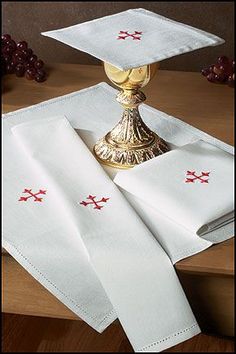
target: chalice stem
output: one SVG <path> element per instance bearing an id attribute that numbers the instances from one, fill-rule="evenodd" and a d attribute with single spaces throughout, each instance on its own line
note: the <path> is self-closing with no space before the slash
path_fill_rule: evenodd
<path id="1" fill-rule="evenodd" d="M 124 110 L 122 117 L 115 127 L 96 143 L 94 147 L 94 154 L 100 162 L 117 168 L 129 168 L 155 157 L 169 150 L 167 143 L 156 134 L 150 130 L 141 118 L 138 108 L 140 104 L 144 102 L 146 98 L 143 92 L 139 90 L 149 82 L 158 65 L 147 66 L 136 68 L 126 71 L 122 71 L 105 62 L 105 71 L 112 82 L 122 89 L 117 95 L 116 100 L 123 106 Z"/>
<path id="2" fill-rule="evenodd" d="M 140 147 L 149 142 L 153 140 L 153 133 L 146 125 L 143 121 L 141 117 L 137 106 L 134 108 L 125 108 L 121 119 L 118 123 L 110 132 L 108 138 L 109 141 L 112 141 L 118 145 L 126 147 L 129 145 L 133 147 Z"/>
<path id="3" fill-rule="evenodd" d="M 169 150 L 167 145 L 164 140 L 163 140 L 148 128 L 141 118 L 138 108 L 139 104 L 143 102 L 146 98 L 142 92 L 138 90 L 125 90 L 117 94 L 117 101 L 123 105 L 124 111 L 121 119 L 115 127 L 101 139 L 97 142 L 94 148 L 95 155 L 102 162 L 118 168 L 129 168 L 141 163 Z"/>

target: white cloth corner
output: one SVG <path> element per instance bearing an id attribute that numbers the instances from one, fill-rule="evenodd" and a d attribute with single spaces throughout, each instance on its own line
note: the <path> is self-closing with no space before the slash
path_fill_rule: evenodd
<path id="1" fill-rule="evenodd" d="M 38 203 L 31 200 L 31 204 L 26 201 L 17 201 L 20 208 L 39 208 L 44 209 L 50 197 L 56 208 L 64 205 L 66 212 L 65 216 L 69 219 L 74 230 L 74 237 L 81 237 L 85 246 L 94 269 L 112 304 L 128 337 L 136 352 L 158 352 L 194 336 L 200 332 L 199 328 L 169 258 L 150 232 L 145 226 L 129 204 L 92 155 L 67 120 L 63 116 L 45 119 L 35 120 L 13 126 L 12 131 L 21 152 L 37 175 L 44 176 L 44 184 L 47 194 L 43 196 L 44 200 Z"/>

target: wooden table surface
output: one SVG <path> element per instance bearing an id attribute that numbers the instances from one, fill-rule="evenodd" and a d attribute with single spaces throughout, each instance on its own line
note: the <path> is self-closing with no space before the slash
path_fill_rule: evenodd
<path id="1" fill-rule="evenodd" d="M 175 116 L 192 125 L 230 144 L 234 144 L 233 124 L 234 110 L 234 90 L 224 85 L 211 84 L 198 73 L 168 71 L 160 70 L 154 79 L 144 90 L 147 97 L 146 103 L 162 111 Z M 109 82 L 104 73 L 102 66 L 95 66 L 68 64 L 54 64 L 48 67 L 49 77 L 47 81 L 40 84 L 33 81 L 28 81 L 24 78 L 18 78 L 13 75 L 8 75 L 3 78 L 3 90 L 2 105 L 4 113 L 16 110 L 25 107 L 96 84 L 102 81 Z M 2 260 L 3 264 L 3 284 L 2 288 L 3 294 L 3 312 L 27 314 L 50 317 L 73 319 L 79 318 L 68 309 L 35 280 L 8 254 L 3 254 Z M 215 274 L 219 276 L 234 276 L 234 258 L 233 249 L 234 239 L 232 238 L 191 257 L 184 259 L 176 264 L 177 273 L 208 274 Z"/>

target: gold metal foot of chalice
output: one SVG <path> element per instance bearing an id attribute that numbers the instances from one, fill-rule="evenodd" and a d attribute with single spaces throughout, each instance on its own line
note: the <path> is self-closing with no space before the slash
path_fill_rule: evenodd
<path id="1" fill-rule="evenodd" d="M 139 113 L 138 106 L 145 101 L 146 97 L 139 89 L 147 85 L 156 72 L 159 66 L 158 63 L 147 65 L 141 67 L 123 71 L 107 63 L 104 63 L 104 68 L 107 75 L 111 82 L 123 90 L 117 94 L 117 100 L 124 108 L 123 116 L 116 126 L 95 144 L 94 149 L 95 155 L 100 162 L 107 165 L 118 168 L 129 168 L 169 151 L 167 143 L 156 134 L 149 129 L 143 121 Z"/>

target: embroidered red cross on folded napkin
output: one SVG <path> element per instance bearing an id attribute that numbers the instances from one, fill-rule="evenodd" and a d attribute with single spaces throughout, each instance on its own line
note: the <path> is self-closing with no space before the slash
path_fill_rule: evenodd
<path id="1" fill-rule="evenodd" d="M 201 236 L 231 222 L 234 220 L 233 179 L 233 156 L 217 147 L 203 141 L 199 141 L 194 143 L 182 146 L 132 169 L 132 170 L 119 172 L 116 176 L 115 181 L 121 187 L 143 200 L 155 210 L 160 212 L 192 232 Z"/>

